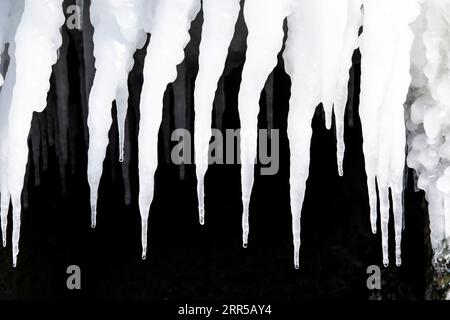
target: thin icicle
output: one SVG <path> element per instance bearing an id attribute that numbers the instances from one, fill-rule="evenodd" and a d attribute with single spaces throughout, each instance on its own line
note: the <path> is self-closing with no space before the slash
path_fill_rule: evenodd
<path id="1" fill-rule="evenodd" d="M 65 17 L 62 8 L 62 0 L 49 0 L 41 1 L 25 0 L 24 11 L 15 37 L 16 45 L 16 81 L 13 91 L 9 116 L 8 141 L 8 184 L 13 206 L 13 265 L 16 266 L 19 246 L 21 215 L 21 196 L 28 157 L 28 149 L 27 140 L 30 129 L 32 116 L 34 111 L 40 112 L 45 108 L 47 95 L 50 86 L 49 81 L 52 70 L 52 66 L 57 60 L 57 50 L 62 42 L 59 28 L 63 25 Z"/>
<path id="2" fill-rule="evenodd" d="M 228 50 L 233 36 L 240 9 L 240 0 L 203 0 L 203 12 L 204 20 L 202 32 L 202 39 L 200 44 L 199 67 L 199 72 L 196 81 L 194 94 L 195 106 L 195 158 L 197 178 L 197 189 L 199 208 L 199 216 L 200 224 L 204 225 L 204 177 L 208 167 L 208 153 L 209 141 L 211 137 L 211 123 L 213 104 L 215 95 L 220 77 L 224 71 L 225 63 L 228 54 Z"/>
<path id="3" fill-rule="evenodd" d="M 139 205 L 142 222 L 142 258 L 146 259 L 147 245 L 147 234 L 149 210 L 153 199 L 154 187 L 154 176 L 157 166 L 158 159 L 157 152 L 158 131 L 161 124 L 163 107 L 163 98 L 167 85 L 175 80 L 177 76 L 177 67 L 184 59 L 184 49 L 190 40 L 189 30 L 191 23 L 195 18 L 200 9 L 200 0 L 158 0 L 153 8 L 154 18 L 149 27 L 152 36 L 148 48 L 144 68 L 144 81 L 141 98 L 140 109 L 140 126 L 138 142 L 139 154 Z"/>
<path id="4" fill-rule="evenodd" d="M 112 103 L 116 98 L 117 106 L 118 124 L 120 136 L 120 161 L 123 161 L 124 124 L 126 115 L 128 95 L 127 81 L 128 75 L 134 64 L 133 55 L 138 48 L 143 46 L 144 34 L 142 30 L 141 12 L 143 8 L 141 1 L 129 0 L 112 1 L 108 0 L 92 0 L 91 11 L 91 18 L 94 29 L 94 51 L 96 72 L 89 98 L 89 113 L 88 117 L 89 137 L 88 166 L 88 179 L 90 187 L 91 217 L 91 226 L 96 227 L 98 190 L 108 143 L 108 133 L 112 124 L 111 113 Z"/>
<path id="5" fill-rule="evenodd" d="M 334 107 L 336 131 L 337 149 L 337 160 L 338 172 L 340 176 L 343 176 L 343 163 L 345 150 L 344 133 L 345 109 L 348 97 L 348 84 L 350 77 L 350 71 L 352 64 L 353 53 L 358 46 L 358 32 L 362 24 L 362 12 L 361 10 L 362 0 L 349 0 L 348 3 L 347 24 L 345 28 L 341 49 L 339 50 L 340 54 L 338 66 L 339 66 L 336 82 L 336 88 L 334 94 Z"/>
<path id="6" fill-rule="evenodd" d="M 247 247 L 249 230 L 249 203 L 254 180 L 254 164 L 256 159 L 257 143 L 257 125 L 260 96 L 268 77 L 277 63 L 277 56 L 282 47 L 284 35 L 283 25 L 285 18 L 291 13 L 291 0 L 246 0 L 244 7 L 244 15 L 248 30 L 246 61 L 243 69 L 241 86 L 238 99 L 238 104 L 241 127 L 241 176 L 243 211 L 242 219 L 243 239 L 243 246 Z"/>
<path id="7" fill-rule="evenodd" d="M 410 51 L 414 37 L 409 25 L 416 19 L 420 9 L 416 0 L 364 0 L 364 30 L 362 34 L 360 47 L 362 55 L 361 68 L 362 72 L 361 81 L 360 113 L 363 135 L 363 147 L 369 194 L 372 230 L 376 232 L 377 210 L 377 198 L 376 187 L 378 186 L 380 203 L 383 261 L 386 267 L 389 263 L 388 250 L 389 190 L 391 189 L 395 224 L 396 265 L 401 265 L 401 234 L 403 225 L 402 218 L 403 213 L 402 203 L 403 181 L 405 157 L 406 134 L 403 103 L 404 105 L 411 80 L 409 72 L 410 66 Z"/>

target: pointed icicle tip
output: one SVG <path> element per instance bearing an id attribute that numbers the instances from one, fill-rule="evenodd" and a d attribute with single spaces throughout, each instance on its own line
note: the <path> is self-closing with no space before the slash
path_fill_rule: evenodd
<path id="1" fill-rule="evenodd" d="M 371 226 L 371 230 L 374 235 L 377 234 L 377 228 L 376 224 L 372 224 Z"/>
<path id="2" fill-rule="evenodd" d="M 201 226 L 202 224 L 202 227 L 205 223 L 204 214 L 205 216 L 204 208 L 199 208 L 199 222 Z"/>
<path id="3" fill-rule="evenodd" d="M 96 206 L 94 203 L 92 206 L 91 204 L 91 228 L 94 229 L 96 228 L 97 221 L 97 217 Z"/>

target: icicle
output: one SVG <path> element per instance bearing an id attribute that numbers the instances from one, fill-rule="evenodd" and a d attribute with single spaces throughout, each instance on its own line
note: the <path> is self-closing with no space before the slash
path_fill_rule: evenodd
<path id="1" fill-rule="evenodd" d="M 343 36 L 342 44 L 340 49 L 335 47 L 336 52 L 340 52 L 338 63 L 337 79 L 335 79 L 336 88 L 333 94 L 334 102 L 334 108 L 336 129 L 337 149 L 337 160 L 338 172 L 341 177 L 343 174 L 343 162 L 345 149 L 344 136 L 345 107 L 346 107 L 348 96 L 348 84 L 350 77 L 350 69 L 352 65 L 352 59 L 354 51 L 358 46 L 358 32 L 362 24 L 362 15 L 361 6 L 362 0 L 350 0 L 343 2 L 348 2 L 347 10 L 347 22 Z M 324 76 L 327 77 L 326 73 Z"/>
<path id="2" fill-rule="evenodd" d="M 30 129 L 32 116 L 34 111 L 40 112 L 45 108 L 50 76 L 52 71 L 52 65 L 56 63 L 57 57 L 57 50 L 61 44 L 61 37 L 59 29 L 64 24 L 64 14 L 62 8 L 62 0 L 51 0 L 41 1 L 25 0 L 24 11 L 15 37 L 16 45 L 16 81 L 13 91 L 9 116 L 8 141 L 8 185 L 13 205 L 13 265 L 16 265 L 19 246 L 21 214 L 21 196 L 28 157 L 28 149 L 27 140 Z M 42 19 L 43 15 L 47 19 Z"/>
<path id="3" fill-rule="evenodd" d="M 142 7 L 142 2 L 133 0 L 112 1 L 108 0 L 92 0 L 91 11 L 91 18 L 94 29 L 94 51 L 96 72 L 89 98 L 89 113 L 88 117 L 89 137 L 88 166 L 88 179 L 91 190 L 90 198 L 91 204 L 91 222 L 93 229 L 96 225 L 98 191 L 108 140 L 108 133 L 112 123 L 111 114 L 112 103 L 116 98 L 117 106 L 118 124 L 120 136 L 120 161 L 123 161 L 124 124 L 126 115 L 128 95 L 127 82 L 128 75 L 134 64 L 133 55 L 138 48 L 143 46 L 144 35 L 142 31 L 142 22 L 140 18 Z"/>
<path id="4" fill-rule="evenodd" d="M 199 216 L 200 224 L 204 224 L 204 177 L 208 167 L 208 153 L 209 141 L 211 137 L 211 119 L 214 99 L 220 77 L 224 70 L 229 47 L 233 36 L 240 9 L 240 0 L 223 0 L 219 1 L 209 0 L 203 0 L 203 12 L 204 20 L 202 32 L 202 39 L 200 44 L 199 67 L 199 72 L 196 81 L 194 94 L 195 106 L 195 158 L 197 178 L 198 183 L 197 188 L 199 207 Z"/>
<path id="5" fill-rule="evenodd" d="M 377 207 L 377 199 L 376 186 L 378 186 L 380 203 L 383 261 L 385 266 L 389 264 L 388 249 L 389 190 L 391 189 L 395 224 L 396 264 L 401 265 L 401 256 L 402 208 L 403 179 L 405 159 L 405 123 L 403 106 L 405 102 L 411 79 L 409 72 L 410 64 L 410 52 L 413 40 L 413 34 L 409 26 L 415 19 L 419 12 L 418 2 L 409 0 L 364 0 L 364 29 L 362 34 L 360 47 L 362 55 L 361 67 L 362 71 L 361 82 L 360 113 L 363 135 L 363 147 L 369 194 L 372 230 L 376 233 Z"/>
<path id="6" fill-rule="evenodd" d="M 259 110 L 259 103 L 261 92 L 269 75 L 277 64 L 277 55 L 282 47 L 284 35 L 283 22 L 290 12 L 291 1 L 287 0 L 282 1 L 276 0 L 246 0 L 244 7 L 244 15 L 248 30 L 246 61 L 243 69 L 241 86 L 238 98 L 238 104 L 241 127 L 241 176 L 243 211 L 242 221 L 243 237 L 243 246 L 247 248 L 249 228 L 248 220 L 250 199 L 254 178 L 254 163 L 256 158 L 257 144 L 257 122 Z"/>
<path id="7" fill-rule="evenodd" d="M 14 1 L 11 10 L 11 14 L 8 21 L 7 27 L 9 36 L 4 39 L 5 43 L 9 43 L 8 53 L 10 59 L 8 69 L 5 78 L 5 83 L 0 92 L 0 183 L 1 202 L 0 207 L 2 238 L 3 246 L 6 246 L 7 240 L 7 230 L 8 214 L 10 202 L 10 193 L 8 187 L 8 145 L 7 141 L 8 133 L 8 117 L 11 105 L 12 94 L 16 79 L 16 48 L 14 38 L 20 20 L 22 15 L 24 4 L 24 0 Z"/>
<path id="8" fill-rule="evenodd" d="M 158 163 L 157 148 L 158 133 L 161 122 L 163 106 L 163 98 L 167 85 L 175 80 L 177 76 L 176 66 L 184 60 L 184 49 L 190 39 L 189 28 L 200 9 L 200 0 L 158 0 L 153 8 L 154 12 L 154 21 L 149 25 L 152 36 L 147 51 L 147 55 L 144 67 L 144 81 L 141 98 L 140 109 L 140 126 L 138 142 L 139 154 L 139 205 L 142 222 L 142 258 L 146 259 L 147 243 L 147 233 L 149 210 L 153 199 L 154 185 L 154 176 Z"/>

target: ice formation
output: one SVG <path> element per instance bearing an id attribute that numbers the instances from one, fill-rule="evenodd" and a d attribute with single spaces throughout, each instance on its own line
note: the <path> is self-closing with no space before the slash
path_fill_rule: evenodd
<path id="1" fill-rule="evenodd" d="M 394 216 L 396 252 L 396 264 L 400 265 L 401 236 L 403 225 L 403 213 L 402 198 L 405 161 L 405 147 L 406 143 L 404 110 L 403 106 L 406 100 L 409 86 L 411 81 L 410 71 L 410 52 L 414 37 L 410 24 L 415 21 L 420 11 L 419 1 L 401 0 L 394 2 L 385 0 L 383 1 L 365 1 L 364 6 L 364 30 L 362 35 L 360 48 L 362 57 L 361 78 L 360 114 L 363 133 L 363 147 L 368 187 L 372 230 L 376 233 L 377 207 L 377 196 L 376 187 L 378 187 L 379 204 L 381 217 L 381 223 L 383 258 L 384 266 L 389 264 L 388 250 L 389 188 L 391 193 Z M 382 26 L 378 23 L 383 20 Z"/>
<path id="2" fill-rule="evenodd" d="M 198 185 L 199 219 L 201 224 L 204 224 L 204 178 L 208 165 L 208 154 L 209 142 L 211 135 L 211 116 L 217 84 L 225 66 L 225 61 L 228 54 L 228 48 L 231 42 L 234 32 L 240 9 L 240 0 L 203 0 L 203 9 L 204 19 L 202 33 L 202 39 L 200 44 L 199 67 L 199 72 L 196 80 L 194 96 L 195 106 L 195 159 Z"/>
<path id="3" fill-rule="evenodd" d="M 64 16 L 62 8 L 62 0 L 49 0 L 41 1 L 25 0 L 23 4 L 23 13 L 21 9 L 22 1 L 13 1 L 14 5 L 9 18 L 9 27 L 10 58 L 7 80 L 2 89 L 1 106 L 3 116 L 1 121 L 8 123 L 2 126 L 2 144 L 1 148 L 2 164 L 2 211 L 3 223 L 6 227 L 5 212 L 9 205 L 9 196 L 11 197 L 13 208 L 13 233 L 12 237 L 13 249 L 13 265 L 16 265 L 19 246 L 21 215 L 21 198 L 28 155 L 28 140 L 33 112 L 40 112 L 45 108 L 52 67 L 57 62 L 57 51 L 61 44 L 60 28 L 64 22 Z M 20 22 L 14 32 L 15 26 L 18 21 L 18 14 L 21 14 Z M 2 236 L 5 237 L 5 229 Z M 42 19 L 45 15 L 46 19 Z"/>
<path id="4" fill-rule="evenodd" d="M 408 131 L 408 151 L 407 162 L 409 167 L 414 168 L 417 175 L 417 187 L 425 191 L 428 204 L 432 245 L 435 252 L 435 259 L 439 259 L 444 247 L 444 241 L 450 237 L 450 134 L 449 129 L 450 117 L 450 67 L 449 63 L 450 15 L 450 0 L 429 0 L 423 2 L 420 16 L 413 26 L 415 37 L 411 58 L 412 64 L 411 70 L 412 80 L 408 102 L 407 120 L 406 124 Z"/>
<path id="5" fill-rule="evenodd" d="M 403 225 L 403 186 L 406 146 L 408 150 L 407 164 L 417 172 L 417 186 L 425 191 L 429 206 L 432 247 L 437 251 L 450 234 L 450 187 L 449 78 L 450 0 L 123 0 L 92 0 L 90 7 L 84 6 L 83 48 L 85 71 L 82 87 L 89 106 L 82 105 L 89 136 L 88 165 L 92 226 L 96 225 L 98 191 L 112 122 L 111 111 L 115 100 L 118 122 L 120 161 L 124 161 L 125 123 L 128 106 L 128 75 L 134 64 L 134 53 L 144 45 L 150 35 L 143 72 L 144 80 L 141 97 L 138 145 L 139 185 L 139 207 L 142 225 L 142 257 L 146 258 L 148 219 L 154 191 L 154 175 L 158 164 L 157 145 L 163 110 L 163 97 L 168 85 L 176 81 L 173 89 L 182 95 L 190 94 L 184 85 L 191 77 L 187 68 L 181 67 L 192 21 L 203 9 L 203 23 L 198 62 L 199 70 L 194 87 L 195 119 L 195 154 L 199 219 L 204 224 L 205 173 L 208 167 L 208 145 L 211 135 L 213 102 L 242 6 L 248 32 L 246 57 L 238 99 L 238 107 L 241 129 L 242 238 L 244 247 L 248 245 L 250 200 L 254 179 L 254 169 L 257 147 L 259 101 L 263 87 L 273 88 L 273 79 L 270 75 L 281 57 L 292 83 L 288 120 L 288 134 L 290 150 L 290 190 L 295 268 L 299 267 L 301 215 L 310 161 L 311 121 L 318 105 L 322 105 L 325 115 L 325 126 L 330 129 L 334 118 L 337 144 L 336 161 L 339 176 L 344 174 L 344 118 L 352 56 L 359 46 L 361 53 L 361 75 L 360 112 L 372 231 L 377 232 L 377 207 L 379 201 L 383 264 L 388 265 L 388 230 L 390 201 L 394 215 L 396 265 L 401 264 L 401 236 Z M 62 0 L 0 0 L 0 178 L 2 239 L 5 246 L 8 208 L 11 200 L 13 205 L 13 264 L 17 262 L 22 191 L 28 155 L 27 141 L 33 112 L 45 109 L 50 76 L 62 41 L 60 29 L 64 21 Z M 45 138 L 40 142 L 39 132 L 45 129 L 52 145 L 56 129 L 60 131 L 57 146 L 63 155 L 60 165 L 62 176 L 68 155 L 66 143 L 69 129 L 68 88 L 61 83 L 69 80 L 57 78 L 56 85 L 62 86 L 57 114 L 48 114 L 48 123 L 42 122 L 31 137 L 33 161 L 39 165 L 39 150 L 47 147 Z M 176 102 L 176 110 L 189 108 L 188 103 Z M 66 59 L 68 46 L 60 48 L 61 59 Z M 42 151 L 43 167 L 48 163 L 46 151 Z M 93 46 L 89 42 L 89 32 L 93 32 Z M 96 65 L 87 53 L 92 50 Z M 182 115 L 175 123 L 187 121 Z M 57 72 L 68 72 L 56 65 Z M 35 172 L 35 180 L 39 181 L 39 171 Z M 61 123 L 55 128 L 54 117 Z"/>
<path id="6" fill-rule="evenodd" d="M 148 218 L 154 190 L 154 176 L 158 161 L 157 151 L 158 139 L 158 133 L 162 118 L 163 104 L 163 98 L 167 85 L 175 80 L 177 76 L 177 67 L 184 59 L 184 50 L 190 39 L 189 31 L 191 23 L 199 12 L 201 5 L 200 0 L 159 0 L 154 3 L 152 20 L 148 27 L 151 34 L 151 39 L 147 49 L 147 54 L 143 72 L 144 78 L 140 106 L 140 117 L 138 145 L 139 151 L 139 206 L 142 222 L 142 258 L 146 259 Z"/>
<path id="7" fill-rule="evenodd" d="M 105 0 L 92 0 L 90 11 L 92 24 L 94 28 L 94 51 L 96 72 L 89 99 L 89 113 L 88 120 L 89 132 L 88 179 L 91 190 L 90 199 L 91 203 L 92 227 L 96 227 L 96 222 L 98 190 L 108 141 L 108 133 L 112 122 L 111 115 L 112 103 L 115 99 L 118 121 L 119 137 L 120 161 L 123 162 L 124 152 L 125 119 L 128 107 L 128 74 L 132 68 L 134 63 L 133 55 L 138 48 L 142 48 L 145 43 L 146 38 L 143 28 L 143 20 L 141 16 L 144 3 L 140 0 L 119 0 L 115 1 Z"/>

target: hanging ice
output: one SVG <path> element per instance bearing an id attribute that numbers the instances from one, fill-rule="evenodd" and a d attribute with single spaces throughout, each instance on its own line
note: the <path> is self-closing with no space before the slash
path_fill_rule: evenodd
<path id="1" fill-rule="evenodd" d="M 153 19 L 149 27 L 151 38 L 148 48 L 144 68 L 144 81 L 140 105 L 140 125 L 138 142 L 139 152 L 139 205 L 142 222 L 142 258 L 146 259 L 147 243 L 147 231 L 149 211 L 153 199 L 154 185 L 154 176 L 158 163 L 157 149 L 158 133 L 162 117 L 163 96 L 168 84 L 174 81 L 177 75 L 177 65 L 184 60 L 184 49 L 190 38 L 189 31 L 190 25 L 201 8 L 200 0 L 157 0 L 153 8 Z"/>
<path id="2" fill-rule="evenodd" d="M 284 20 L 291 12 L 292 0 L 246 0 L 244 7 L 244 15 L 248 31 L 246 60 L 242 74 L 242 80 L 238 100 L 239 114 L 241 125 L 241 176 L 243 211 L 242 221 L 243 237 L 243 246 L 247 247 L 249 228 L 249 203 L 254 180 L 254 163 L 256 158 L 257 144 L 257 124 L 259 109 L 259 101 L 261 92 L 269 75 L 277 64 L 277 55 L 282 47 L 284 34 L 283 27 Z"/>
<path id="3" fill-rule="evenodd" d="M 204 20 L 202 32 L 202 40 L 200 44 L 199 71 L 196 81 L 194 94 L 195 108 L 195 158 L 197 177 L 197 188 L 199 207 L 199 219 L 201 224 L 204 224 L 204 177 L 208 167 L 208 152 L 209 142 L 211 135 L 211 115 L 213 107 L 213 103 L 218 82 L 224 68 L 229 46 L 233 37 L 235 26 L 240 10 L 240 0 L 203 0 L 203 12 Z"/>
<path id="4" fill-rule="evenodd" d="M 108 140 L 108 133 L 111 126 L 111 112 L 112 102 L 116 100 L 119 135 L 120 162 L 123 160 L 125 121 L 128 104 L 128 75 L 134 64 L 133 56 L 136 50 L 144 45 L 146 37 L 143 31 L 143 22 L 141 16 L 143 8 L 142 0 L 92 0 L 91 9 L 91 20 L 94 27 L 94 51 L 96 72 L 89 100 L 89 114 L 88 118 L 89 134 L 88 171 L 88 179 L 91 191 L 90 199 L 91 203 L 92 227 L 96 227 L 96 218 L 98 191 Z"/>
<path id="5" fill-rule="evenodd" d="M 61 37 L 59 29 L 64 24 L 64 16 L 62 8 L 62 0 L 45 0 L 41 1 L 25 0 L 24 10 L 15 37 L 16 47 L 15 51 L 16 65 L 16 79 L 12 94 L 11 105 L 8 119 L 9 123 L 8 132 L 8 167 L 7 182 L 13 205 L 13 264 L 16 265 L 19 248 L 21 213 L 21 196 L 28 157 L 28 149 L 27 140 L 30 129 L 32 116 L 34 111 L 40 112 L 45 108 L 47 95 L 50 86 L 49 81 L 52 70 L 52 65 L 57 61 L 57 50 L 61 44 Z"/>
<path id="6" fill-rule="evenodd" d="M 410 25 L 416 18 L 419 13 L 418 1 L 404 0 L 391 1 L 387 0 L 365 0 L 364 5 L 364 29 L 361 39 L 360 49 L 362 54 L 360 112 L 363 135 L 363 147 L 369 196 L 372 231 L 376 233 L 377 207 L 377 186 L 380 203 L 383 261 L 384 265 L 389 265 L 388 249 L 389 191 L 391 191 L 395 225 L 396 265 L 401 265 L 401 236 L 403 225 L 402 219 L 403 212 L 402 199 L 406 141 L 404 111 L 403 107 L 411 80 L 410 71 L 410 53 L 413 40 L 413 35 Z"/>
<path id="7" fill-rule="evenodd" d="M 338 1 L 322 0 L 312 2 L 307 0 L 298 0 L 293 14 L 288 17 L 288 28 L 289 32 L 284 55 L 287 73 L 291 76 L 292 83 L 290 105 L 288 120 L 288 136 L 290 143 L 291 160 L 290 173 L 292 227 L 294 246 L 294 264 L 297 269 L 299 265 L 300 233 L 300 220 L 307 180 L 309 173 L 309 164 L 310 144 L 312 133 L 311 122 L 316 108 L 319 103 L 323 104 L 326 116 L 326 127 L 331 128 L 331 114 L 334 103 L 336 116 L 337 154 L 339 173 L 343 174 L 342 165 L 344 149 L 343 138 L 343 125 L 345 108 L 347 97 L 347 88 L 352 55 L 357 46 L 358 32 L 361 25 L 361 1 L 355 0 L 342 0 Z"/>
<path id="8" fill-rule="evenodd" d="M 0 210 L 1 222 L 2 240 L 3 246 L 6 246 L 7 238 L 7 221 L 10 202 L 10 196 L 8 188 L 8 151 L 7 141 L 8 133 L 8 118 L 12 97 L 12 93 L 15 83 L 16 74 L 15 51 L 15 43 L 13 39 L 23 11 L 24 4 L 23 0 L 11 2 L 10 10 L 5 18 L 6 20 L 2 25 L 4 32 L 4 36 L 2 42 L 9 45 L 8 52 L 8 70 L 5 77 L 5 84 L 0 90 L 0 176 L 0 189 L 1 199 Z M 5 0 L 2 5 L 6 5 Z"/>

